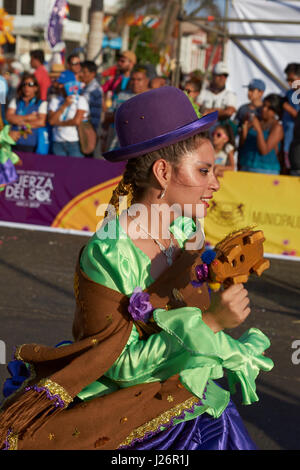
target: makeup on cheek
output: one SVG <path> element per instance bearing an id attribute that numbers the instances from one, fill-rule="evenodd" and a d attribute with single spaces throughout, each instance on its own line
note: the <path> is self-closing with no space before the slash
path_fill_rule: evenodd
<path id="1" fill-rule="evenodd" d="M 189 169 L 185 168 L 184 171 L 179 171 L 175 176 L 171 184 L 179 185 L 185 187 L 194 188 L 198 188 L 207 184 L 207 179 L 210 173 L 214 173 L 214 167 L 212 166 L 208 168 L 207 166 L 200 166 L 196 165 L 195 167 L 190 167 Z"/>

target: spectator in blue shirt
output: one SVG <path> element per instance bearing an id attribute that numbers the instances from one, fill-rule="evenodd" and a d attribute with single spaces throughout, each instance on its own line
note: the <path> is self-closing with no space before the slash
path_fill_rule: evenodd
<path id="1" fill-rule="evenodd" d="M 86 85 L 81 94 L 85 97 L 89 104 L 90 112 L 90 121 L 94 129 L 98 136 L 100 135 L 101 127 L 102 100 L 103 96 L 102 90 L 100 84 L 96 78 L 97 74 L 97 66 L 94 62 L 90 61 L 85 61 L 82 65 L 82 69 L 81 76 L 83 83 Z"/>
<path id="2" fill-rule="evenodd" d="M 246 120 L 252 119 L 252 115 L 254 115 L 259 119 L 261 119 L 261 115 L 263 103 L 263 95 L 265 91 L 266 86 L 264 81 L 260 79 L 255 78 L 250 81 L 248 87 L 248 96 L 249 102 L 243 105 L 239 108 L 235 117 L 235 120 L 240 128 Z"/>
<path id="3" fill-rule="evenodd" d="M 288 159 L 288 155 L 293 138 L 294 132 L 294 128 L 295 120 L 300 109 L 299 98 L 299 94 L 296 90 L 300 88 L 300 64 L 298 63 L 289 63 L 285 69 L 286 79 L 292 89 L 288 90 L 285 96 L 283 107 L 283 114 L 282 119 L 284 134 L 284 147 L 283 147 L 285 158 L 286 167 L 290 168 L 290 163 Z M 299 82 L 298 84 L 295 82 Z"/>

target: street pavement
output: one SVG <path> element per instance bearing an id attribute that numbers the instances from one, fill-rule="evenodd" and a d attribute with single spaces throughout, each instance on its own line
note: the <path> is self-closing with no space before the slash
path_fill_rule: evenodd
<path id="1" fill-rule="evenodd" d="M 26 343 L 39 343 L 53 346 L 63 340 L 72 340 L 71 331 L 75 303 L 73 295 L 73 274 L 79 250 L 87 241 L 88 237 L 0 227 L 0 270 L 1 274 L 0 297 L 0 340 L 6 344 L 6 357 L 0 361 L 8 363 L 11 359 L 14 346 Z M 271 259 L 271 267 L 259 278 L 252 278 L 247 285 L 251 301 L 252 312 L 243 325 L 229 332 L 233 337 L 238 338 L 246 329 L 253 327 L 261 329 L 271 340 L 271 347 L 266 351 L 266 355 L 272 358 L 275 364 L 271 372 L 261 372 L 257 381 L 257 392 L 260 400 L 250 406 L 240 405 L 241 397 L 239 393 L 232 397 L 238 408 L 248 430 L 260 450 L 300 450 L 299 432 L 300 410 L 300 313 L 299 309 L 300 277 L 300 262 Z M 3 382 L 8 376 L 5 364 L 0 364 L 0 383 L 2 391 Z M 226 382 L 223 378 L 220 383 L 226 387 Z"/>

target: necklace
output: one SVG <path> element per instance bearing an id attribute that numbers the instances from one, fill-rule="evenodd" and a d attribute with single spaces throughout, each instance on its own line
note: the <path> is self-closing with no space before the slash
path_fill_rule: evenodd
<path id="1" fill-rule="evenodd" d="M 173 262 L 173 257 L 175 249 L 175 247 L 171 232 L 170 233 L 171 235 L 170 240 L 170 244 L 168 248 L 165 247 L 159 240 L 155 238 L 143 228 L 140 224 L 136 223 L 134 219 L 130 216 L 137 227 L 138 227 L 146 234 L 157 244 L 161 251 L 166 257 L 168 266 L 171 266 Z"/>

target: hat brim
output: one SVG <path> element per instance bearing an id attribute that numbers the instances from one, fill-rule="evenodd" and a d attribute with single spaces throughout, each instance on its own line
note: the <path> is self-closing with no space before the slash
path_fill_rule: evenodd
<path id="1" fill-rule="evenodd" d="M 207 130 L 217 122 L 218 116 L 218 112 L 216 111 L 203 116 L 203 117 L 173 131 L 158 136 L 152 139 L 139 143 L 120 148 L 104 153 L 103 156 L 106 160 L 113 162 L 117 162 L 131 159 L 159 149 L 179 142 L 199 133 Z"/>

